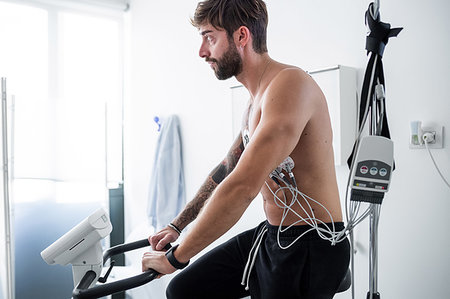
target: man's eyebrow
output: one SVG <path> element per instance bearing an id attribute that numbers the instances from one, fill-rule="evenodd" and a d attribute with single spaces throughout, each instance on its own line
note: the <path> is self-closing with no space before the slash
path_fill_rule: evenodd
<path id="1" fill-rule="evenodd" d="M 200 31 L 200 35 L 204 36 L 204 35 L 209 33 L 213 31 L 211 30 L 205 30 L 201 32 Z"/>

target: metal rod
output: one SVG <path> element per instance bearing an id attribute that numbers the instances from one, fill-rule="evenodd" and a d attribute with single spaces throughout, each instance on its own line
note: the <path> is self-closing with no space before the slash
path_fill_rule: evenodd
<path id="1" fill-rule="evenodd" d="M 311 75 L 314 74 L 330 71 L 337 70 L 342 66 L 340 65 L 336 65 L 338 66 L 329 67 L 315 70 L 311 71 L 307 71 L 307 73 Z M 242 83 L 237 85 L 231 86 L 230 89 L 233 89 L 243 87 Z"/>
<path id="2" fill-rule="evenodd" d="M 377 294 L 378 292 L 378 247 L 379 249 L 378 242 L 378 229 L 380 213 L 381 206 L 379 203 L 375 208 L 374 220 L 375 220 L 374 224 L 375 228 L 374 235 L 374 240 L 376 245 L 374 249 L 375 249 L 374 264 L 374 293 Z"/>
<path id="3" fill-rule="evenodd" d="M 369 254 L 369 298 L 373 299 L 373 296 L 377 294 L 378 290 L 378 228 L 379 216 L 380 208 L 378 204 L 371 204 L 370 221 L 370 235 L 369 239 L 370 243 Z M 370 135 L 377 135 L 377 121 L 382 121 L 377 119 L 377 99 L 375 93 L 371 97 L 372 105 L 370 123 Z M 373 67 L 375 71 L 376 65 L 376 59 Z M 369 89 L 369 97 L 370 95 L 372 89 Z M 375 81 L 373 76 L 372 81 L 373 83 Z"/>
<path id="4" fill-rule="evenodd" d="M 354 238 L 353 229 L 351 229 L 349 234 L 350 238 L 351 250 L 351 290 L 352 298 L 354 299 L 355 297 L 355 274 L 354 276 L 355 271 L 354 267 L 355 251 L 355 247 Z"/>
<path id="5" fill-rule="evenodd" d="M 327 68 L 319 69 L 311 71 L 307 71 L 308 74 L 316 74 L 318 73 L 330 71 L 339 69 L 340 67 L 340 65 L 336 65 L 338 66 L 329 67 Z"/>
<path id="6" fill-rule="evenodd" d="M 104 143 L 104 149 L 105 157 L 104 161 L 105 165 L 105 174 L 104 172 L 105 178 L 105 188 L 109 189 L 108 188 L 108 159 L 109 161 L 108 152 L 108 104 L 106 101 L 104 104 L 104 138 L 105 136 Z"/>
<path id="7" fill-rule="evenodd" d="M 380 208 L 378 204 L 370 204 L 370 217 L 369 230 L 370 234 L 369 239 L 369 288 L 368 299 L 374 299 L 374 296 L 378 296 L 378 226 Z M 375 55 L 369 87 L 367 101 L 367 105 L 371 104 L 369 132 L 369 135 L 377 135 L 377 101 L 376 94 L 372 92 L 373 86 L 376 81 L 375 78 L 375 73 L 379 57 L 376 53 Z"/>
<path id="8" fill-rule="evenodd" d="M 370 219 L 370 223 L 369 230 L 370 234 L 369 243 L 369 293 L 372 294 L 374 289 L 373 286 L 373 281 L 374 273 L 373 269 L 374 265 L 373 262 L 374 250 L 373 233 L 374 235 L 373 226 L 373 218 L 374 220 L 373 213 L 373 209 L 371 210 Z"/>
<path id="9" fill-rule="evenodd" d="M 5 227 L 5 245 L 6 249 L 7 285 L 7 298 L 14 299 L 13 280 L 12 250 L 11 235 L 10 208 L 9 187 L 8 157 L 8 144 L 7 111 L 7 101 L 6 78 L 1 78 L 2 98 L 2 144 L 3 166 L 3 187 L 4 205 Z"/>
<path id="10" fill-rule="evenodd" d="M 370 217 L 370 237 L 369 260 L 369 296 L 368 298 L 372 299 L 374 295 L 378 296 L 378 227 L 380 210 L 380 206 L 372 203 L 372 207 Z"/>

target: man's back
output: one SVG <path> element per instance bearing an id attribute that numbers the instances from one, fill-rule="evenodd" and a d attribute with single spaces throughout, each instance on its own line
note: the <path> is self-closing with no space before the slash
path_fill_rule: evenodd
<path id="1" fill-rule="evenodd" d="M 290 95 L 293 99 L 281 99 L 278 105 L 284 106 L 279 109 L 279 114 L 287 110 L 304 109 L 310 110 L 299 113 L 297 117 L 304 117 L 306 123 L 293 151 L 290 155 L 295 164 L 293 171 L 299 191 L 311 197 L 327 208 L 333 218 L 332 220 L 327 211 L 312 201 L 310 203 L 316 217 L 324 222 L 338 221 L 342 220 L 340 203 L 334 168 L 334 158 L 332 144 L 332 130 L 326 100 L 320 89 L 311 77 L 302 70 L 272 61 L 269 69 L 261 83 L 261 95 L 250 101 L 249 110 L 244 122 L 244 130 L 248 129 L 250 138 L 258 127 L 261 115 L 267 107 L 265 101 L 272 101 L 274 97 L 286 95 L 285 91 L 279 92 L 279 89 L 289 86 L 292 91 Z M 261 192 L 263 196 L 266 215 L 270 223 L 276 225 L 280 224 L 283 210 L 275 203 L 273 194 L 279 187 L 274 181 L 268 178 L 266 181 L 268 185 L 263 185 Z M 292 214 L 282 223 L 288 225 L 299 219 Z M 294 208 L 300 215 L 305 216 L 305 212 L 298 206 Z M 292 196 L 287 192 L 288 202 Z"/>

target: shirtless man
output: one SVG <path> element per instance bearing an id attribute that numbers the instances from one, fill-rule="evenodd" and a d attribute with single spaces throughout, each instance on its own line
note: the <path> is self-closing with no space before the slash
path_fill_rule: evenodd
<path id="1" fill-rule="evenodd" d="M 330 120 L 325 97 L 312 78 L 301 69 L 280 63 L 268 57 L 266 43 L 267 13 L 265 4 L 262 0 L 206 0 L 198 4 L 192 22 L 198 29 L 202 39 L 199 55 L 209 63 L 218 79 L 223 80 L 235 76 L 247 89 L 251 96 L 241 135 L 235 141 L 224 160 L 212 171 L 194 198 L 169 226 L 149 238 L 153 251 L 144 254 L 142 262 L 143 271 L 151 268 L 162 274 L 168 274 L 185 267 L 189 260 L 231 228 L 235 224 L 258 193 L 262 193 L 265 214 L 267 219 L 256 228 L 243 233 L 205 254 L 172 279 L 167 290 L 167 298 L 241 298 L 250 295 L 254 298 L 332 298 L 348 268 L 349 258 L 349 244 L 347 239 L 333 246 L 329 240 L 324 240 L 304 221 L 299 221 L 300 217 L 307 218 L 312 211 L 323 227 L 331 227 L 331 220 L 339 231 L 343 228 L 341 210 L 335 172 Z M 318 202 L 310 201 L 311 209 L 303 210 L 299 204 L 292 205 L 293 211 L 288 212 L 275 202 L 273 192 L 288 203 L 292 201 L 292 193 L 278 190 L 280 186 L 268 176 L 289 156 L 294 160 L 293 173 L 300 191 Z M 176 241 L 181 231 L 194 220 L 195 221 L 181 242 L 166 253 L 161 251 L 166 244 Z M 283 233 L 277 232 L 280 223 L 284 226 L 295 225 Z M 298 241 L 294 239 L 306 232 Z M 287 184 L 278 181 L 282 187 Z"/>

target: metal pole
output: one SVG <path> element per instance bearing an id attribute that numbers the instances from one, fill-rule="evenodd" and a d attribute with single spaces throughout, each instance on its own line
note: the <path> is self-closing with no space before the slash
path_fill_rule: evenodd
<path id="1" fill-rule="evenodd" d="M 369 249 L 369 291 L 367 295 L 367 299 L 379 299 L 380 295 L 377 290 L 378 286 L 378 223 L 379 219 L 380 205 L 372 203 L 371 205 L 370 220 L 370 224 L 369 228 L 370 234 L 369 240 L 370 244 Z M 380 132 L 377 132 L 377 115 L 376 106 L 377 99 L 375 94 L 371 98 L 372 104 L 369 132 L 370 135 L 376 135 Z M 377 67 L 376 64 L 377 60 L 376 59 L 373 67 L 373 71 Z M 374 82 L 374 78 L 372 78 L 372 85 Z M 369 96 L 371 92 L 369 89 Z"/>
<path id="2" fill-rule="evenodd" d="M 355 253 L 354 238 L 353 229 L 351 229 L 349 234 L 351 246 L 351 289 L 352 299 L 355 299 L 355 282 L 354 275 L 355 271 L 354 266 L 354 262 L 355 256 L 354 258 Z"/>
<path id="3" fill-rule="evenodd" d="M 376 204 L 372 204 L 371 212 L 370 217 L 370 237 L 369 260 L 369 291 L 367 295 L 367 299 L 379 299 L 380 295 L 378 292 L 378 227 L 380 210 L 380 206 Z"/>
<path id="4" fill-rule="evenodd" d="M 12 299 L 14 298 L 13 281 L 12 248 L 11 237 L 10 207 L 9 189 L 8 154 L 8 141 L 7 118 L 7 109 L 6 82 L 6 78 L 1 78 L 2 98 L 2 136 L 3 170 L 3 187 L 4 205 L 5 227 L 5 239 L 6 255 L 7 277 L 7 298 Z"/>

